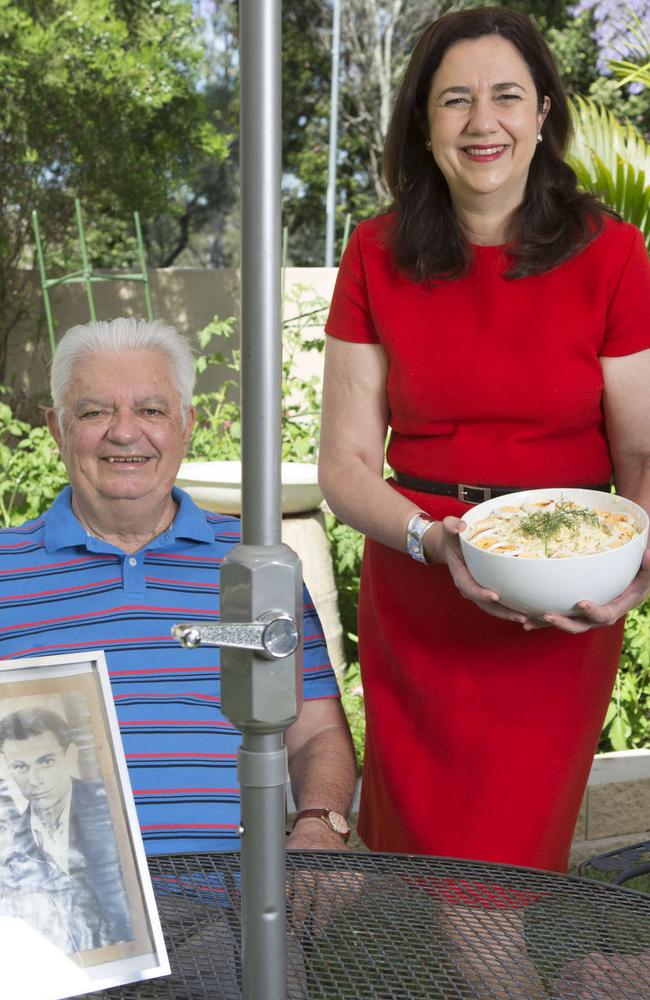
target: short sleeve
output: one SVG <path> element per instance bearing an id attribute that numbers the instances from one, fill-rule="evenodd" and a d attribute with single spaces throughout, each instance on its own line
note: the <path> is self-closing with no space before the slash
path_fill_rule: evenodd
<path id="1" fill-rule="evenodd" d="M 303 691 L 305 700 L 335 697 L 340 697 L 339 688 L 329 658 L 326 643 L 321 623 L 312 598 L 303 584 L 303 624 L 304 656 Z"/>
<path id="2" fill-rule="evenodd" d="M 650 348 L 650 261 L 641 231 L 629 225 L 624 227 L 626 235 L 631 232 L 632 238 L 616 285 L 608 307 L 605 333 L 599 355 L 612 357 L 630 355 Z"/>
<path id="3" fill-rule="evenodd" d="M 378 343 L 379 339 L 374 327 L 369 306 L 366 270 L 364 264 L 360 231 L 358 226 L 349 241 L 340 263 L 329 313 L 325 326 L 326 333 L 338 339 L 359 343 Z"/>

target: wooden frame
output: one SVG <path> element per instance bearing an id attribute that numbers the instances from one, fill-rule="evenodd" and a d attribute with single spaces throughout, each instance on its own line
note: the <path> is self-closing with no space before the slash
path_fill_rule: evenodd
<path id="1" fill-rule="evenodd" d="M 129 780 L 104 654 L 97 652 L 3 661 L 0 670 L 0 965 L 3 969 L 3 981 L 13 1000 L 54 1000 L 163 975 L 170 971 Z"/>

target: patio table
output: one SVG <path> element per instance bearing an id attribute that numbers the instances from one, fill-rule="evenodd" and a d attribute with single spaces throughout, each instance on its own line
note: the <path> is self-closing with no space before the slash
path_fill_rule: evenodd
<path id="1" fill-rule="evenodd" d="M 650 895 L 578 878 L 518 867 L 443 858 L 360 852 L 287 852 L 289 1000 L 519 1000 L 650 1000 Z M 173 975 L 91 995 L 106 1000 L 241 1000 L 240 874 L 239 853 L 169 856 L 150 858 L 150 866 Z"/>

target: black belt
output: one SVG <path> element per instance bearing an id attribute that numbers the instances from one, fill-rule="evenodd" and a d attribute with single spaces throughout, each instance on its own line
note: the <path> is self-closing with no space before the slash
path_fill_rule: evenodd
<path id="1" fill-rule="evenodd" d="M 538 487 L 490 486 L 446 483 L 432 481 L 396 471 L 393 471 L 392 476 L 397 483 L 407 488 L 422 492 L 455 498 L 462 502 L 474 505 L 496 497 L 504 496 L 513 493 L 520 492 Z M 611 492 L 611 483 L 602 483 L 597 485 L 591 485 L 577 488 L 594 490 L 607 493 Z"/>

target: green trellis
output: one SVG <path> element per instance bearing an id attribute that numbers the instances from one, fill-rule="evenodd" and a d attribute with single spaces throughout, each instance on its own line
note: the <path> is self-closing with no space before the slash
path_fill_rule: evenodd
<path id="1" fill-rule="evenodd" d="M 82 264 L 82 269 L 54 278 L 47 278 L 38 215 L 34 209 L 32 216 L 40 278 L 51 350 L 53 355 L 56 348 L 55 329 L 49 294 L 49 289 L 57 285 L 73 283 L 83 283 L 86 288 L 90 317 L 91 321 L 96 319 L 96 313 L 92 287 L 95 283 L 111 281 L 134 281 L 143 283 L 147 315 L 148 319 L 154 319 L 146 260 L 138 211 L 134 212 L 134 220 L 140 272 L 112 274 L 103 274 L 93 273 L 89 263 L 81 208 L 79 200 L 75 198 L 75 210 Z"/>

